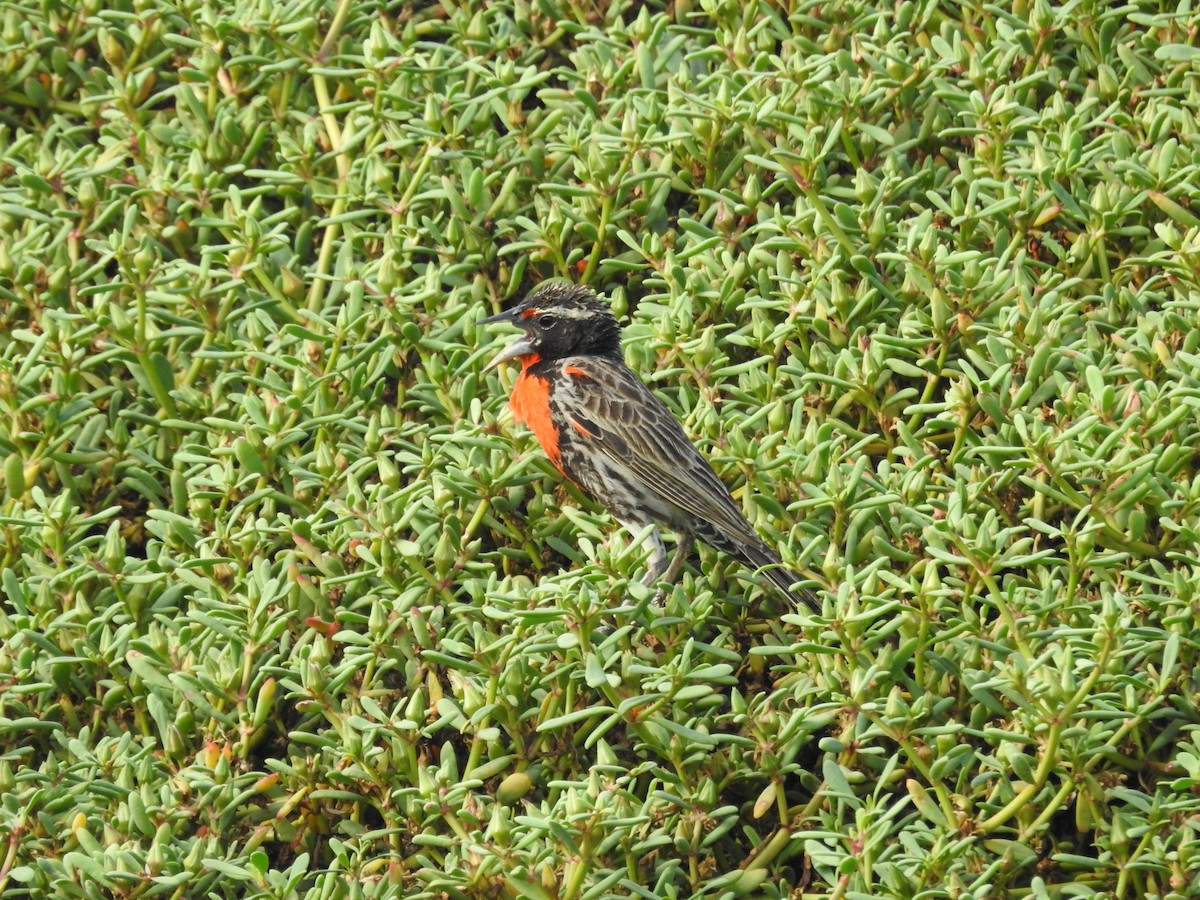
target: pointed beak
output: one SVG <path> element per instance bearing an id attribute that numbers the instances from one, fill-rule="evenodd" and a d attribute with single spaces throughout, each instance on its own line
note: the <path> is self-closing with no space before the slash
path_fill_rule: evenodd
<path id="1" fill-rule="evenodd" d="M 508 361 L 533 353 L 534 349 L 527 335 L 522 335 L 507 345 L 485 366 L 484 371 L 488 371 Z M 475 324 L 479 325 L 486 325 L 502 323 L 515 324 L 511 309 L 492 316 L 485 318 Z"/>
<path id="2" fill-rule="evenodd" d="M 506 362 L 515 359 L 534 353 L 534 347 L 527 337 L 521 336 L 504 347 L 484 368 L 485 372 Z"/>
<path id="3" fill-rule="evenodd" d="M 512 322 L 512 310 L 510 309 L 480 320 L 475 325 L 484 325 L 493 324 L 501 322 Z"/>

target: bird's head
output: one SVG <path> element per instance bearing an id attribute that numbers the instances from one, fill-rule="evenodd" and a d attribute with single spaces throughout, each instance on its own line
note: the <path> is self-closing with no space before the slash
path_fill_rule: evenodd
<path id="1" fill-rule="evenodd" d="M 620 327 L 608 306 L 598 298 L 590 287 L 563 281 L 542 283 L 514 307 L 502 313 L 482 320 L 480 324 L 506 322 L 523 329 L 524 334 L 506 346 L 488 365 L 485 370 L 513 359 L 553 359 L 574 355 L 620 355 Z"/>

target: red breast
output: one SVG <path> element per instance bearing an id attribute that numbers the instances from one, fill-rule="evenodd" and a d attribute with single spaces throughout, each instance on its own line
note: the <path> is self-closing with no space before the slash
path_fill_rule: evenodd
<path id="1" fill-rule="evenodd" d="M 510 400 L 510 405 L 516 419 L 524 423 L 531 429 L 550 461 L 562 472 L 561 451 L 559 444 L 559 430 L 552 418 L 550 407 L 550 382 L 546 377 L 530 372 L 531 367 L 541 360 L 537 353 L 521 357 L 522 371 L 514 386 Z"/>

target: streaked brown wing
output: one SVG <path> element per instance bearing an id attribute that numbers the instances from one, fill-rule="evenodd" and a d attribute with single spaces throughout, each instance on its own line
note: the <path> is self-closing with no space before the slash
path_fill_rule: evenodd
<path id="1" fill-rule="evenodd" d="M 578 357 L 564 360 L 562 372 L 571 382 L 563 397 L 577 432 L 666 500 L 699 519 L 707 521 L 730 538 L 760 542 L 721 480 L 693 445 L 674 416 L 622 362 L 598 357 Z"/>

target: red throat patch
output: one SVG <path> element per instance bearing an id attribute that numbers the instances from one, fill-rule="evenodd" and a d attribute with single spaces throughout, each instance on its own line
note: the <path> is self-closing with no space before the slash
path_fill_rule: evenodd
<path id="1" fill-rule="evenodd" d="M 530 374 L 529 368 L 540 361 L 540 356 L 533 354 L 522 358 L 523 369 L 514 386 L 510 401 L 510 406 L 516 419 L 530 428 L 552 463 L 562 473 L 561 452 L 559 444 L 559 431 L 551 418 L 549 405 L 550 383 L 545 377 Z"/>

